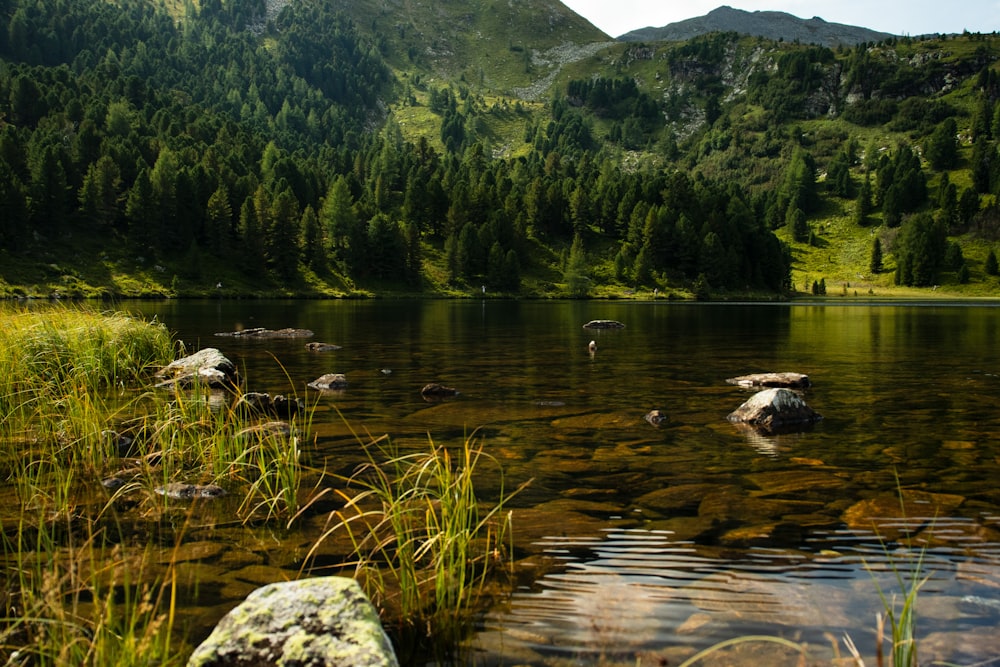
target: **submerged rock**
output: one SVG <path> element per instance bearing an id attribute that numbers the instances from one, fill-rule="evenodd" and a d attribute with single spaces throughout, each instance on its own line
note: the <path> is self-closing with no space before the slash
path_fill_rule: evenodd
<path id="1" fill-rule="evenodd" d="M 307 385 L 311 388 L 319 390 L 333 390 L 346 388 L 348 384 L 346 375 L 338 373 L 329 373 L 321 376 Z"/>
<path id="2" fill-rule="evenodd" d="M 773 388 L 758 392 L 726 417 L 729 421 L 748 424 L 760 429 L 770 432 L 793 429 L 809 425 L 823 418 L 806 404 L 798 394 L 786 388 Z"/>
<path id="3" fill-rule="evenodd" d="M 726 379 L 726 383 L 747 387 L 780 387 L 802 389 L 810 388 L 811 384 L 809 376 L 804 374 L 791 372 L 770 372 L 740 376 Z"/>
<path id="4" fill-rule="evenodd" d="M 213 484 L 204 485 L 179 482 L 173 482 L 153 489 L 157 494 L 176 499 L 215 498 L 224 496 L 226 492 L 220 486 Z"/>
<path id="5" fill-rule="evenodd" d="M 185 388 L 198 385 L 212 387 L 230 387 L 236 384 L 237 374 L 236 366 L 216 348 L 205 348 L 191 355 L 174 361 L 156 373 L 156 378 L 161 381 L 155 386 L 162 388 Z"/>
<path id="6" fill-rule="evenodd" d="M 960 599 L 957 605 L 959 610 L 964 613 L 976 616 L 995 617 L 1000 617 L 1000 598 L 988 598 L 980 596 L 970 595 L 966 595 Z"/>
<path id="7" fill-rule="evenodd" d="M 309 665 L 317 667 L 398 667 L 398 662 L 390 642 L 381 625 L 376 611 L 355 580 L 343 577 L 322 577 L 268 585 L 257 589 L 221 620 L 212 633 L 193 653 L 187 663 L 188 667 L 205 667 L 223 665 Z"/>
<path id="8" fill-rule="evenodd" d="M 624 324 L 618 321 L 612 320 L 592 320 L 583 325 L 583 328 L 588 329 L 621 329 L 626 328 Z"/>

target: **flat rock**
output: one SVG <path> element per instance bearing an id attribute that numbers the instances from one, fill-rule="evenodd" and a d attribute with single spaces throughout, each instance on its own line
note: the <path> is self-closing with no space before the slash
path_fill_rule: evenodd
<path id="1" fill-rule="evenodd" d="M 849 528 L 856 530 L 867 530 L 874 531 L 887 540 L 896 540 L 905 535 L 911 535 L 928 526 L 932 528 L 937 518 L 951 516 L 958 507 L 965 501 L 964 497 L 958 495 L 933 493 L 914 489 L 903 489 L 901 495 L 893 494 L 886 494 L 859 501 L 845 510 L 842 518 Z"/>
<path id="2" fill-rule="evenodd" d="M 610 320 L 603 319 L 599 320 L 592 320 L 583 325 L 583 328 L 588 329 L 621 329 L 626 328 L 624 324 L 615 320 Z"/>
<path id="3" fill-rule="evenodd" d="M 685 484 L 658 489 L 642 496 L 635 501 L 638 506 L 670 513 L 686 512 L 691 513 L 696 511 L 703 498 L 712 493 L 718 488 L 718 484 L 704 483 Z"/>
<path id="4" fill-rule="evenodd" d="M 322 577 L 267 585 L 257 589 L 221 620 L 212 633 L 193 653 L 187 663 L 188 667 L 205 667 L 223 665 L 308 665 L 316 667 L 398 667 L 398 662 L 390 642 L 381 625 L 376 611 L 355 580 L 344 577 Z"/>
<path id="5" fill-rule="evenodd" d="M 806 404 L 804 400 L 792 390 L 784 388 L 770 388 L 755 394 L 727 417 L 729 421 L 748 424 L 767 432 L 791 430 L 810 425 L 823 418 Z"/>
<path id="6" fill-rule="evenodd" d="M 275 330 L 264 328 L 251 328 L 228 332 L 216 333 L 215 335 L 221 337 L 251 338 L 260 339 L 299 338 L 304 338 L 313 336 L 314 332 L 308 329 L 292 328 L 286 328 Z"/>
<path id="7" fill-rule="evenodd" d="M 761 490 L 752 494 L 758 496 L 767 496 L 788 495 L 794 498 L 800 499 L 813 491 L 842 489 L 850 482 L 830 472 L 812 469 L 803 470 L 785 470 L 750 473 L 745 477 Z"/>
<path id="8" fill-rule="evenodd" d="M 739 376 L 726 379 L 726 383 L 747 387 L 789 388 L 806 389 L 812 385 L 809 376 L 804 374 L 791 372 L 769 372 Z"/>

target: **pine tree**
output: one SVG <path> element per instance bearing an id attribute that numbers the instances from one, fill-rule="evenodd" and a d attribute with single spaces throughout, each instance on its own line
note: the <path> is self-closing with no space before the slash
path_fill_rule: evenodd
<path id="1" fill-rule="evenodd" d="M 302 260 L 309 268 L 318 273 L 324 272 L 326 265 L 326 257 L 325 244 L 317 215 L 311 206 L 306 206 L 300 224 L 302 235 L 301 245 L 302 251 Z"/>
<path id="2" fill-rule="evenodd" d="M 997 257 L 993 249 L 991 248 L 986 258 L 984 265 L 984 270 L 987 275 L 994 276 L 1000 274 L 1000 266 L 998 263 Z"/>
<path id="3" fill-rule="evenodd" d="M 356 269 L 363 260 L 364 238 L 363 226 L 356 211 L 353 197 L 346 176 L 338 175 L 331 183 L 318 215 L 320 224 L 326 237 L 327 249 L 331 256 L 344 263 L 350 271 Z"/>
<path id="4" fill-rule="evenodd" d="M 880 274 L 883 270 L 883 255 L 882 246 L 879 238 L 875 237 L 873 241 L 869 267 L 872 274 Z"/>
<path id="5" fill-rule="evenodd" d="M 299 243 L 300 239 L 299 222 L 301 218 L 298 202 L 290 188 L 285 187 L 274 199 L 271 210 L 270 225 L 264 228 L 266 254 L 271 267 L 282 279 L 289 280 L 296 276 L 301 252 Z"/>
<path id="6" fill-rule="evenodd" d="M 229 197 L 228 189 L 223 184 L 210 196 L 207 204 L 206 217 L 208 244 L 210 250 L 216 257 L 224 257 L 230 250 L 233 221 L 232 208 Z"/>
<path id="7" fill-rule="evenodd" d="M 564 277 L 569 293 L 575 297 L 586 297 L 589 291 L 589 278 L 587 274 L 587 261 L 582 236 L 575 235 L 572 243 L 564 272 Z"/>
<path id="8" fill-rule="evenodd" d="M 939 124 L 924 144 L 924 154 L 934 169 L 939 170 L 953 169 L 956 165 L 958 160 L 958 150 L 957 127 L 954 118 L 949 117 Z"/>

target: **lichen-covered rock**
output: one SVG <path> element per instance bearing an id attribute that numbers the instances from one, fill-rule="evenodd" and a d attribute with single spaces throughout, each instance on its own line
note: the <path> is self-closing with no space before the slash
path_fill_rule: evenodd
<path id="1" fill-rule="evenodd" d="M 189 356 L 176 360 L 157 372 L 156 377 L 161 381 L 155 386 L 163 388 L 184 388 L 197 385 L 212 387 L 229 387 L 236 384 L 237 372 L 236 366 L 216 348 L 205 348 Z"/>
<path id="2" fill-rule="evenodd" d="M 344 389 L 349 385 L 345 374 L 337 373 L 329 373 L 321 376 L 307 385 L 312 388 L 318 390 L 333 390 Z"/>
<path id="3" fill-rule="evenodd" d="M 187 663 L 188 667 L 221 667 L 225 665 L 307 665 L 311 667 L 398 667 L 398 661 L 373 607 L 355 580 L 342 577 L 323 577 L 268 585 L 252 592 L 245 600 L 222 619 L 211 634 L 194 652 Z"/>
<path id="4" fill-rule="evenodd" d="M 786 388 L 772 388 L 758 392 L 728 416 L 729 421 L 748 424 L 765 431 L 787 430 L 812 424 L 823 418 L 806 404 L 798 394 Z"/>

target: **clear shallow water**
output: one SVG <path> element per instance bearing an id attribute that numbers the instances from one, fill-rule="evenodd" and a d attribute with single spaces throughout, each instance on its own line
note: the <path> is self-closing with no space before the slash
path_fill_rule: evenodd
<path id="1" fill-rule="evenodd" d="M 677 662 L 693 648 L 745 634 L 774 634 L 811 643 L 820 659 L 833 656 L 826 633 L 851 635 L 865 655 L 874 655 L 874 614 L 881 609 L 875 582 L 894 592 L 893 565 L 910 569 L 926 544 L 920 611 L 921 658 L 970 663 L 1000 654 L 993 630 L 1000 619 L 987 605 L 969 605 L 966 595 L 1000 601 L 1000 412 L 999 307 L 973 304 L 834 305 L 819 304 L 717 305 L 671 303 L 435 301 L 297 302 L 217 301 L 130 303 L 129 308 L 158 317 L 192 349 L 216 346 L 245 369 L 249 389 L 317 398 L 315 461 L 346 472 L 359 460 L 358 448 L 336 411 L 358 430 L 389 434 L 401 446 L 457 440 L 476 428 L 505 469 L 508 488 L 531 478 L 533 484 L 513 501 L 517 576 L 510 598 L 489 611 L 469 645 L 469 661 L 484 664 L 589 664 L 602 661 L 634 664 L 638 655 Z M 808 372 L 815 384 L 804 397 L 825 419 L 807 432 L 772 437 L 743 431 L 725 419 L 750 393 L 724 382 L 729 377 L 763 370 Z M 302 327 L 316 332 L 312 340 L 342 345 L 335 353 L 310 353 L 301 339 L 260 341 L 213 335 L 250 327 Z M 319 397 L 304 384 L 327 372 L 345 373 L 347 390 Z M 419 394 L 427 382 L 441 382 L 461 391 L 455 400 L 428 404 Z M 581 326 L 590 319 L 615 319 L 627 324 L 624 330 L 587 331 Z M 655 429 L 641 418 L 654 407 L 669 414 L 669 422 Z M 778 658 L 749 653 L 744 664 L 770 664 Z M 498 479 L 480 483 L 485 498 L 499 489 Z M 896 477 L 906 502 L 902 519 Z"/>

